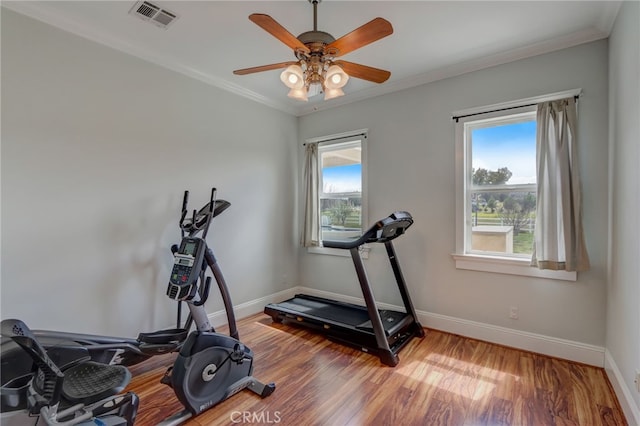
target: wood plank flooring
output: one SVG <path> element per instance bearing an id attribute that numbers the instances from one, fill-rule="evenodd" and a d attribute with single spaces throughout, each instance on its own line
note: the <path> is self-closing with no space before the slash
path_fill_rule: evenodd
<path id="1" fill-rule="evenodd" d="M 189 426 L 250 424 L 255 425 L 417 425 L 507 425 L 530 426 L 551 425 L 617 426 L 628 425 L 603 369 L 504 347 L 429 329 L 424 339 L 413 339 L 400 353 L 400 364 L 394 368 L 383 366 L 377 357 L 330 342 L 323 336 L 292 325 L 273 323 L 269 316 L 260 314 L 238 321 L 241 340 L 254 351 L 254 376 L 264 382 L 276 382 L 276 392 L 263 400 L 247 389 L 185 423 Z M 167 367 L 172 365 L 175 353 L 154 358 L 131 368 L 134 377 L 128 389 L 136 392 L 142 399 L 136 425 L 154 425 L 182 408 L 169 387 L 158 383 Z"/>

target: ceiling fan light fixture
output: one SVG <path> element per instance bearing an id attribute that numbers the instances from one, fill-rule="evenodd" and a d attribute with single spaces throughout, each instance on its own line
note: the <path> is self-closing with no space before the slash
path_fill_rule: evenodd
<path id="1" fill-rule="evenodd" d="M 344 95 L 343 89 L 339 88 L 330 88 L 332 89 L 327 88 L 326 90 L 325 88 L 325 95 L 324 100 L 327 100 L 339 97 Z"/>
<path id="2" fill-rule="evenodd" d="M 288 96 L 294 99 L 302 101 L 308 101 L 307 93 L 306 89 L 303 87 L 301 88 L 293 88 L 289 91 Z"/>
<path id="3" fill-rule="evenodd" d="M 331 65 L 328 69 L 326 73 L 324 84 L 326 89 L 340 89 L 346 85 L 348 81 L 349 77 L 338 65 Z"/>
<path id="4" fill-rule="evenodd" d="M 280 78 L 283 83 L 292 90 L 301 89 L 304 87 L 304 74 L 302 68 L 298 64 L 294 64 L 288 66 L 281 74 Z"/>
<path id="5" fill-rule="evenodd" d="M 376 83 L 382 83 L 390 77 L 390 72 L 356 63 L 339 60 L 339 65 L 333 63 L 334 59 L 393 34 L 393 28 L 390 22 L 380 17 L 375 18 L 336 40 L 332 35 L 317 28 L 317 5 L 323 0 L 308 0 L 313 6 L 313 30 L 305 32 L 296 37 L 269 15 L 258 13 L 249 14 L 250 20 L 293 50 L 297 62 L 284 62 L 236 70 L 232 72 L 237 75 L 243 75 L 272 70 L 286 68 L 280 75 L 281 81 L 290 89 L 288 96 L 294 99 L 305 101 L 312 97 L 324 92 L 326 100 L 345 95 L 342 89 L 347 83 L 350 76 Z"/>

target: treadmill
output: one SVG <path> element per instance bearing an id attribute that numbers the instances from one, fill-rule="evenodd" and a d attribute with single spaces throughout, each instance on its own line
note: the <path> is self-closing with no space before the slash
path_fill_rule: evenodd
<path id="1" fill-rule="evenodd" d="M 272 317 L 274 322 L 285 322 L 298 324 L 324 333 L 331 340 L 378 356 L 383 364 L 394 367 L 399 363 L 398 352 L 414 337 L 424 337 L 425 333 L 418 320 L 399 265 L 392 241 L 403 234 L 413 223 L 412 217 L 408 212 L 398 211 L 377 222 L 358 239 L 350 241 L 323 241 L 323 247 L 349 250 L 355 267 L 366 305 L 362 306 L 309 295 L 298 294 L 291 299 L 278 303 L 268 304 L 263 311 Z M 369 243 L 384 243 L 404 305 L 405 312 L 378 309 L 373 294 L 363 263 L 359 249 L 363 245 Z"/>

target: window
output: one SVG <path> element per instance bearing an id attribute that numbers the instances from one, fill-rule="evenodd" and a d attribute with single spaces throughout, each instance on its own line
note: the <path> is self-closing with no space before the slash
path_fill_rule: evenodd
<path id="1" fill-rule="evenodd" d="M 352 133 L 348 133 L 309 140 L 306 143 L 317 143 L 318 179 L 318 214 L 320 225 L 320 240 L 346 240 L 359 238 L 367 225 L 365 194 L 366 185 L 365 181 L 366 171 L 366 130 L 360 130 Z M 309 247 L 310 252 L 341 255 L 350 255 L 343 250 L 330 249 L 319 247 Z"/>
<path id="2" fill-rule="evenodd" d="M 577 276 L 574 272 L 542 270 L 531 266 L 537 205 L 536 103 L 556 99 L 569 93 L 564 93 L 468 110 L 455 113 L 456 161 L 456 251 L 453 255 L 458 269 L 465 269 L 558 279 L 575 280 Z"/>
<path id="3" fill-rule="evenodd" d="M 320 144 L 318 150 L 320 181 L 319 195 L 320 201 L 321 227 L 321 240 L 339 240 L 357 238 L 361 236 L 363 231 L 362 214 L 362 144 L 361 140 L 325 145 Z"/>
<path id="4" fill-rule="evenodd" d="M 536 114 L 535 110 L 491 118 L 471 120 L 464 123 L 464 135 L 467 160 L 464 175 L 466 191 L 465 200 L 465 253 L 470 253 L 511 257 L 530 258 L 533 251 L 533 232 L 535 224 L 536 204 Z"/>

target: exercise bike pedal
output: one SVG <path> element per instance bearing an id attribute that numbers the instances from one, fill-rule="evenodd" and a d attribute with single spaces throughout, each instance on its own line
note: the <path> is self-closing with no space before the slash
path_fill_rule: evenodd
<path id="1" fill-rule="evenodd" d="M 171 380 L 172 378 L 172 374 L 173 366 L 169 367 L 162 378 L 161 377 L 160 383 L 164 384 L 172 388 L 173 388 Z"/>

